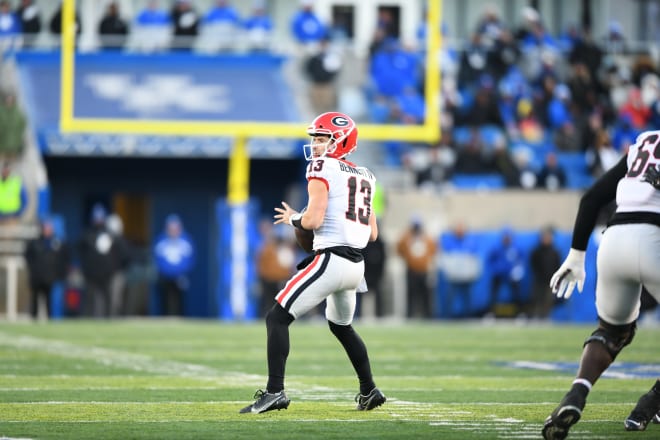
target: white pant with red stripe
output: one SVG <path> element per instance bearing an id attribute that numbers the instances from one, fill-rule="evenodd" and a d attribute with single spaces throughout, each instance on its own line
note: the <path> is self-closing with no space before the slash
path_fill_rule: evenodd
<path id="1" fill-rule="evenodd" d="M 364 275 L 364 261 L 354 262 L 330 252 L 326 252 L 315 256 L 314 261 L 293 276 L 274 299 L 296 319 L 315 307 L 326 299 L 326 319 L 338 325 L 348 325 L 352 323 L 356 305 L 356 290 Z"/>

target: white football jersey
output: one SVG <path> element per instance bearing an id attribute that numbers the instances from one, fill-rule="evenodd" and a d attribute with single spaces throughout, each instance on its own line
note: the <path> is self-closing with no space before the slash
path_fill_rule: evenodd
<path id="1" fill-rule="evenodd" d="M 367 245 L 371 231 L 369 220 L 372 210 L 371 205 L 376 189 L 376 178 L 367 168 L 358 166 L 346 161 L 328 157 L 322 157 L 309 161 L 306 174 L 307 180 L 318 179 L 324 182 L 328 190 L 328 204 L 322 226 L 314 231 L 314 239 L 313 246 L 314 250 L 324 249 L 336 246 L 345 246 L 361 249 Z"/>
<path id="2" fill-rule="evenodd" d="M 628 170 L 624 178 L 619 181 L 616 194 L 617 212 L 653 212 L 660 213 L 660 192 L 648 183 L 643 181 L 643 176 L 648 167 L 657 167 L 660 163 L 660 130 L 647 131 L 639 135 L 634 144 L 630 146 L 627 156 L 627 166 Z"/>

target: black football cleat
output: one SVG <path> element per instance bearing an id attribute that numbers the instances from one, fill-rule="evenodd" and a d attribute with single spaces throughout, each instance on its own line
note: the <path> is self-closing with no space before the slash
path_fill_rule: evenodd
<path id="1" fill-rule="evenodd" d="M 544 440 L 564 440 L 568 435 L 569 429 L 580 420 L 586 402 L 584 397 L 576 393 L 569 392 L 562 400 L 558 407 L 546 418 L 542 432 Z"/>
<path id="2" fill-rule="evenodd" d="M 386 400 L 385 396 L 378 388 L 374 388 L 367 396 L 357 393 L 355 400 L 357 403 L 356 409 L 361 411 L 370 410 L 382 405 Z"/>
<path id="3" fill-rule="evenodd" d="M 649 423 L 649 422 L 660 423 L 660 395 L 652 389 L 647 393 L 640 397 L 635 407 L 628 417 L 624 420 L 624 426 L 627 431 L 644 431 Z"/>
<path id="4" fill-rule="evenodd" d="M 274 410 L 287 409 L 290 403 L 290 399 L 286 395 L 284 391 L 281 391 L 277 393 L 270 393 L 259 390 L 254 395 L 255 402 L 240 410 L 240 413 L 251 413 L 256 414 Z"/>

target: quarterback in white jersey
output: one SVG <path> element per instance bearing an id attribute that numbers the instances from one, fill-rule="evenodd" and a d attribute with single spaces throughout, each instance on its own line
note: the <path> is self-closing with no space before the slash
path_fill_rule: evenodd
<path id="1" fill-rule="evenodd" d="M 611 201 L 616 200 L 616 210 L 605 229 L 597 254 L 596 308 L 599 320 L 599 326 L 585 341 L 579 368 L 571 388 L 559 405 L 546 420 L 542 432 L 545 439 L 564 439 L 572 425 L 580 419 L 590 388 L 615 359 L 619 352 L 634 339 L 639 314 L 642 285 L 659 302 L 660 295 L 660 131 L 646 131 L 639 135 L 624 157 L 606 173 L 582 196 L 574 227 L 571 248 L 565 261 L 551 279 L 551 287 L 559 298 L 569 298 L 576 286 L 581 291 L 585 277 L 584 262 L 586 247 L 600 210 Z M 635 408 L 624 422 L 625 429 L 631 431 L 643 431 L 651 421 L 660 423 L 660 380 L 657 380 L 652 389 L 640 398 Z"/>
<path id="2" fill-rule="evenodd" d="M 366 168 L 357 166 L 344 160 L 330 157 L 312 158 L 307 167 L 306 177 L 308 181 L 315 179 L 319 180 L 328 190 L 328 204 L 323 222 L 319 228 L 314 230 L 314 250 L 329 248 L 336 246 L 347 246 L 359 249 L 366 247 L 371 235 L 370 219 L 371 215 L 371 202 L 375 193 L 375 176 Z"/>
<path id="3" fill-rule="evenodd" d="M 364 276 L 364 262 L 361 250 L 371 241 L 376 240 L 378 231 L 375 215 L 371 208 L 376 179 L 368 169 L 354 165 L 346 160 L 346 156 L 357 148 L 357 127 L 351 118 L 339 112 L 328 112 L 317 116 L 306 131 L 311 137 L 311 143 L 304 146 L 305 157 L 309 162 L 306 170 L 308 197 L 307 210 L 298 213 L 283 201 L 281 207 L 275 207 L 275 224 L 288 224 L 303 231 L 313 231 L 313 254 L 298 265 L 298 271 L 275 297 L 276 302 L 266 316 L 267 336 L 268 380 L 265 392 L 259 389 L 255 395 L 255 402 L 241 409 L 240 413 L 259 413 L 287 408 L 290 402 L 284 390 L 284 377 L 286 361 L 289 351 L 289 327 L 292 322 L 325 300 L 327 305 L 325 313 L 330 329 L 343 346 L 358 376 L 360 390 L 356 397 L 357 410 L 371 410 L 383 404 L 387 399 L 374 383 L 366 345 L 351 326 L 356 305 L 356 291 Z"/>

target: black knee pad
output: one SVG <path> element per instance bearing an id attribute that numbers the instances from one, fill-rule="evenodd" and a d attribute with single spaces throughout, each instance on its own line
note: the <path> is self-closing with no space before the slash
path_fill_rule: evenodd
<path id="1" fill-rule="evenodd" d="M 594 342 L 602 343 L 614 360 L 624 347 L 628 345 L 634 338 L 636 330 L 636 321 L 629 324 L 621 325 L 612 325 L 599 318 L 599 327 L 585 340 L 584 345 Z"/>
<path id="2" fill-rule="evenodd" d="M 266 314 L 265 319 L 267 327 L 270 327 L 277 324 L 283 324 L 288 326 L 293 322 L 295 318 L 291 315 L 277 302 Z"/>

